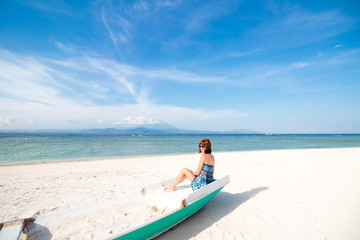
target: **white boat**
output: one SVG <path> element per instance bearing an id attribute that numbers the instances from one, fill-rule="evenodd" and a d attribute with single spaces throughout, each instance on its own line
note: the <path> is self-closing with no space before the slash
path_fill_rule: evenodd
<path id="1" fill-rule="evenodd" d="M 19 219 L 11 221 L 0 223 L 0 240 L 25 240 L 26 236 L 24 235 L 24 231 L 29 224 L 35 221 L 35 219 L 33 218 L 27 218 L 25 219 Z"/>
<path id="2" fill-rule="evenodd" d="M 133 239 L 151 239 L 171 228 L 193 214 L 200 209 L 224 187 L 229 181 L 229 174 L 193 192 L 189 184 L 182 184 L 177 186 L 175 192 L 164 192 L 162 185 L 172 183 L 173 179 L 150 185 L 142 189 L 140 193 L 125 198 L 114 200 L 101 202 L 91 206 L 86 206 L 75 209 L 43 215 L 35 218 L 22 219 L 4 223 L 0 223 L 0 240 L 49 239 L 53 237 L 57 239 L 67 238 L 74 239 L 84 239 L 84 232 L 90 232 L 94 229 L 99 227 L 103 229 L 96 237 L 96 239 L 115 239 L 120 240 Z M 82 224 L 85 220 L 94 219 L 98 222 L 100 218 L 102 223 L 97 222 L 95 225 L 90 225 Z M 120 223 L 110 224 L 107 220 L 116 218 L 120 219 Z M 130 217 L 125 212 L 135 212 Z M 73 226 L 80 226 L 81 228 L 75 230 Z M 129 220 L 133 221 L 129 225 Z M 79 221 L 74 224 L 74 221 Z"/>
<path id="3" fill-rule="evenodd" d="M 196 191 L 192 191 L 190 185 L 178 185 L 175 192 L 164 192 L 161 185 L 171 183 L 173 179 L 160 183 L 152 185 L 142 190 L 142 194 L 149 197 L 149 198 L 160 206 L 165 206 L 170 210 L 153 219 L 146 221 L 142 224 L 128 230 L 112 236 L 108 239 L 124 240 L 129 239 L 150 239 L 155 237 L 173 227 L 193 214 L 200 209 L 212 198 L 227 184 L 231 181 L 228 175 L 215 181 Z"/>

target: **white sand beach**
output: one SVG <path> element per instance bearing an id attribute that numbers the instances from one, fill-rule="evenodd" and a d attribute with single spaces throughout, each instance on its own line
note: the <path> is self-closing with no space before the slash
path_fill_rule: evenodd
<path id="1" fill-rule="evenodd" d="M 360 148 L 344 148 L 340 149 L 314 149 L 226 152 L 213 153 L 216 159 L 215 177 L 230 174 L 230 183 L 201 210 L 177 226 L 161 235 L 157 239 L 265 239 L 287 240 L 289 239 L 354 240 L 360 239 Z M 64 213 L 77 209 L 90 214 L 95 218 L 84 217 L 63 224 L 64 228 L 48 228 L 51 239 L 99 239 L 103 231 L 116 228 L 114 221 L 116 214 L 127 213 L 129 223 L 145 212 L 138 212 L 120 200 L 128 196 L 139 193 L 143 186 L 158 182 L 175 176 L 184 167 L 195 169 L 199 158 L 199 154 L 180 154 L 176 155 L 141 157 L 88 161 L 49 163 L 7 166 L 0 166 L 0 222 L 21 218 L 47 216 L 56 213 Z M 93 224 L 94 228 L 87 228 L 88 224 Z M 106 209 L 108 214 L 104 214 L 101 208 Z M 50 239 L 44 235 L 42 239 Z"/>

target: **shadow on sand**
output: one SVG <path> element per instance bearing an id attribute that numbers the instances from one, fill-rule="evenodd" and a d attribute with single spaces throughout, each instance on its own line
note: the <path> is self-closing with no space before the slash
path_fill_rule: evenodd
<path id="1" fill-rule="evenodd" d="M 36 223 L 31 223 L 26 231 L 27 236 L 26 240 L 48 240 L 52 239 L 53 236 L 52 235 L 48 228 L 45 227 Z"/>
<path id="2" fill-rule="evenodd" d="M 187 239 L 191 238 L 195 236 L 199 233 L 208 228 L 218 221 L 224 217 L 229 214 L 242 204 L 254 197 L 259 193 L 270 188 L 267 187 L 259 187 L 249 191 L 241 193 L 234 194 L 225 192 L 220 192 L 212 199 L 201 209 L 193 215 L 179 224 L 173 228 L 162 234 L 156 238 L 156 240 L 167 239 Z"/>

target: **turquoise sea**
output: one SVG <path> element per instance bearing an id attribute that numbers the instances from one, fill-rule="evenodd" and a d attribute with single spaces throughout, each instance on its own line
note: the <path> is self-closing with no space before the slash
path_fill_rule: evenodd
<path id="1" fill-rule="evenodd" d="M 157 155 L 185 153 L 196 153 L 198 150 L 198 142 L 204 138 L 209 138 L 212 143 L 213 152 L 282 149 L 325 148 L 333 148 L 360 147 L 360 134 L 346 134 L 342 135 L 336 134 L 304 134 L 298 135 L 294 134 L 276 135 L 168 135 L 146 136 L 132 135 L 134 136 L 118 135 L 84 134 L 54 134 L 44 133 L 40 134 L 20 133 L 0 133 L 0 164 L 60 161 L 111 158 L 130 156 Z"/>

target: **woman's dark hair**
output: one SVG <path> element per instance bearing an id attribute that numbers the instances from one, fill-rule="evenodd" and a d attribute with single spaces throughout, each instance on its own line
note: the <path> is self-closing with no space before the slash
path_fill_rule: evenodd
<path id="1" fill-rule="evenodd" d="M 212 152 L 211 147 L 211 143 L 209 139 L 204 139 L 200 141 L 199 145 L 205 145 L 206 149 L 205 147 L 205 153 L 210 154 Z M 199 148 L 199 154 L 201 151 L 200 146 Z"/>

